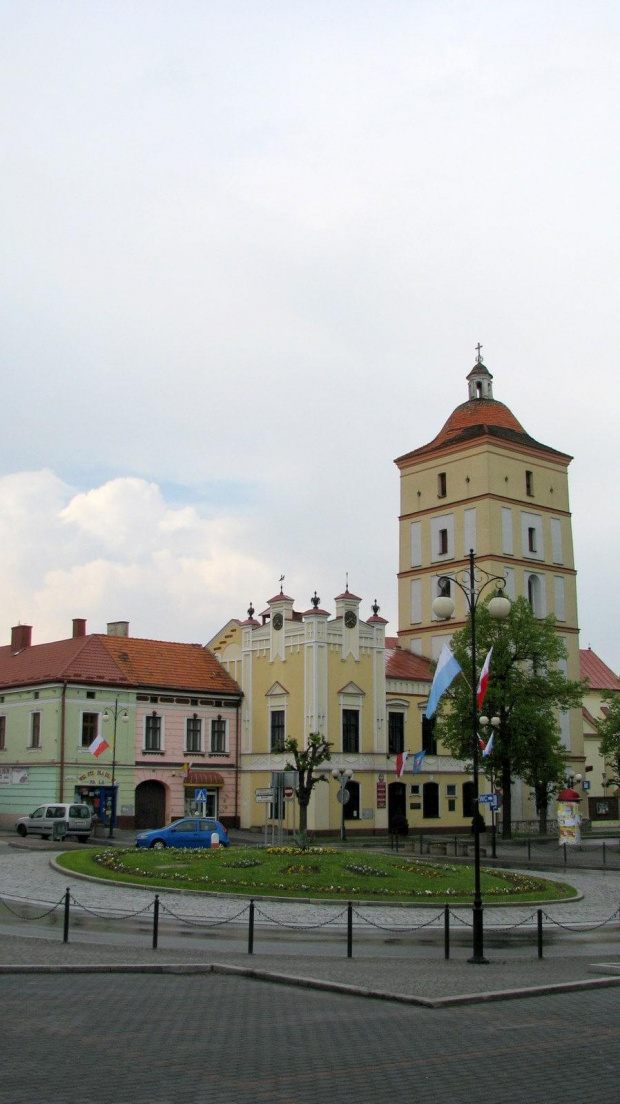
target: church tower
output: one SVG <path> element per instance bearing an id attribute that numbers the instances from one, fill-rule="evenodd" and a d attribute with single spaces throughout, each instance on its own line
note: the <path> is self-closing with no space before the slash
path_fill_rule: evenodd
<path id="1" fill-rule="evenodd" d="M 395 460 L 401 475 L 399 576 L 399 646 L 430 658 L 437 658 L 442 646 L 467 618 L 464 597 L 456 586 L 451 589 L 456 608 L 454 619 L 448 623 L 436 620 L 431 605 L 438 592 L 438 578 L 465 567 L 470 548 L 475 551 L 477 563 L 489 573 L 506 577 L 506 594 L 512 599 L 524 594 L 539 617 L 553 613 L 567 649 L 566 675 L 579 680 L 579 659 L 576 584 L 568 490 L 569 455 L 532 438 L 507 406 L 493 397 L 493 377 L 482 361 L 479 345 L 477 360 L 467 377 L 468 399 L 455 408 L 434 440 Z M 576 765 L 583 760 L 583 739 L 580 709 L 560 717 L 562 739 Z"/>

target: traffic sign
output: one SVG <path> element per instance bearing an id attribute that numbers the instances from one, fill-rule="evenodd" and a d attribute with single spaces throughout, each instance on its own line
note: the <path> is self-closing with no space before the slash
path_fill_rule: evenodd
<path id="1" fill-rule="evenodd" d="M 271 787 L 255 788 L 255 801 L 265 803 L 273 801 L 274 797 L 274 791 Z"/>
<path id="2" fill-rule="evenodd" d="M 195 801 L 200 802 L 206 802 L 207 798 L 207 793 L 205 789 L 201 788 L 195 790 Z"/>
<path id="3" fill-rule="evenodd" d="M 284 787 L 284 800 L 291 800 L 294 796 L 294 787 L 289 785 Z"/>
<path id="4" fill-rule="evenodd" d="M 267 795 L 261 794 L 259 795 L 255 795 L 255 801 L 261 803 L 268 803 L 273 801 L 273 795 L 269 796 Z"/>
<path id="5" fill-rule="evenodd" d="M 349 801 L 350 797 L 349 791 L 345 788 L 340 790 L 337 794 L 337 799 L 341 804 L 345 804 Z"/>
<path id="6" fill-rule="evenodd" d="M 480 794 L 478 797 L 478 802 L 491 805 L 495 805 L 496 801 L 496 795 L 493 793 L 487 793 L 485 794 Z"/>

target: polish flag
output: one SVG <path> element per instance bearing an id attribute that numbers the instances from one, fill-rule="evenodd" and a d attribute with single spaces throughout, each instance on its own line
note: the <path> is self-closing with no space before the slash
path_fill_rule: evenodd
<path id="1" fill-rule="evenodd" d="M 477 689 L 477 705 L 478 709 L 481 709 L 486 694 L 489 678 L 489 670 L 491 657 L 493 649 L 491 647 L 485 659 L 481 673 Z"/>
<path id="2" fill-rule="evenodd" d="M 401 752 L 396 755 L 396 772 L 398 779 L 402 776 L 408 756 L 408 752 Z"/>
<path id="3" fill-rule="evenodd" d="M 100 734 L 94 740 L 89 747 L 88 751 L 96 757 L 99 757 L 110 746 Z"/>
<path id="4" fill-rule="evenodd" d="M 483 757 L 486 757 L 490 755 L 493 749 L 493 745 L 494 737 L 495 733 L 493 732 L 490 737 L 487 743 L 482 752 Z"/>

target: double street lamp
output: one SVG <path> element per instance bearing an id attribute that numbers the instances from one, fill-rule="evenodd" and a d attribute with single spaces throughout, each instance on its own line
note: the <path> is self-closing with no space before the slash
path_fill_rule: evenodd
<path id="1" fill-rule="evenodd" d="M 115 771 L 116 767 L 116 751 L 117 725 L 119 717 L 124 723 L 128 722 L 129 715 L 127 710 L 119 705 L 119 699 L 116 698 L 113 710 L 108 706 L 103 713 L 103 720 L 108 721 L 112 718 L 114 722 L 112 746 L 112 779 L 111 783 L 112 795 L 111 799 L 108 838 L 113 840 L 114 836 L 113 830 L 116 813 Z"/>
<path id="2" fill-rule="evenodd" d="M 441 620 L 449 620 L 454 614 L 455 604 L 450 594 L 452 584 L 456 585 L 463 593 L 471 624 L 471 742 L 473 763 L 474 843 L 474 872 L 475 876 L 473 910 L 473 952 L 468 962 L 478 964 L 486 964 L 488 960 L 484 956 L 483 913 L 480 879 L 480 827 L 479 796 L 479 760 L 477 686 L 478 682 L 476 662 L 476 610 L 481 596 L 488 586 L 495 584 L 497 592 L 488 604 L 489 613 L 496 619 L 504 619 L 508 616 L 511 606 L 510 600 L 503 594 L 505 579 L 501 576 L 493 575 L 476 565 L 473 548 L 469 553 L 469 566 L 450 576 L 440 577 L 438 581 L 439 595 L 432 604 L 434 615 Z"/>
<path id="3" fill-rule="evenodd" d="M 345 822 L 345 805 L 348 801 L 350 796 L 349 792 L 347 788 L 347 784 L 353 777 L 353 770 L 341 768 L 334 768 L 331 772 L 333 778 L 340 782 L 340 790 L 338 794 L 338 799 L 341 805 L 341 824 L 340 837 L 343 842 L 346 840 Z"/>

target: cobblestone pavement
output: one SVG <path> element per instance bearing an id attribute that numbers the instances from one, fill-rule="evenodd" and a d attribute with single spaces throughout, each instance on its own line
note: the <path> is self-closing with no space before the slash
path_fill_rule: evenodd
<path id="1" fill-rule="evenodd" d="M 90 1104 L 114 1099 L 115 1104 L 281 1104 L 322 1104 L 327 1096 L 332 1104 L 372 1104 L 385 1099 L 423 1099 L 426 1104 L 581 1104 L 584 1096 L 583 1071 L 592 1070 L 597 1104 L 617 1104 L 620 1067 L 619 990 L 612 989 L 573 994 L 436 1011 L 314 991 L 303 991 L 212 974 L 202 977 L 137 975 L 125 979 L 114 976 L 3 977 L 3 1071 L 0 1083 L 0 1104 L 66 1104 L 68 1097 Z"/>

